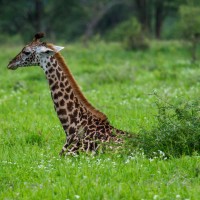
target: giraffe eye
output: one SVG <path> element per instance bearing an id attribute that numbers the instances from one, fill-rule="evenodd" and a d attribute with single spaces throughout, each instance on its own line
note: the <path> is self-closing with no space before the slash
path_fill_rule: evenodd
<path id="1" fill-rule="evenodd" d="M 47 50 L 46 53 L 49 54 L 52 52 L 49 50 Z"/>
<path id="2" fill-rule="evenodd" d="M 30 55 L 30 52 L 26 51 L 24 51 L 22 52 L 26 55 Z"/>

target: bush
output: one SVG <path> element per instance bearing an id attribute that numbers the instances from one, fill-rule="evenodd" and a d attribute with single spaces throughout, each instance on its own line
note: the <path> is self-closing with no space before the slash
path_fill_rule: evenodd
<path id="1" fill-rule="evenodd" d="M 134 141 L 135 145 L 137 144 L 139 148 L 144 150 L 144 153 L 149 157 L 154 157 L 156 153 L 160 152 L 164 152 L 167 157 L 178 157 L 182 155 L 191 155 L 196 152 L 200 154 L 200 101 L 183 102 L 179 104 L 175 105 L 169 103 L 157 97 L 156 105 L 157 107 L 156 125 L 150 130 L 141 130 L 139 135 Z"/>
<path id="2" fill-rule="evenodd" d="M 148 44 L 147 38 L 145 37 L 143 32 L 142 31 L 140 23 L 138 22 L 136 18 L 133 18 L 121 23 L 111 31 L 108 33 L 107 37 L 109 40 L 116 41 L 121 41 L 125 49 L 130 50 L 141 50 L 147 49 L 149 45 Z"/>

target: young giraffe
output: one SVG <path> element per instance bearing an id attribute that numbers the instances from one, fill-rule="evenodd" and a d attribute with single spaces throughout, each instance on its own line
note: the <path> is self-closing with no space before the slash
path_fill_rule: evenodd
<path id="1" fill-rule="evenodd" d="M 41 42 L 40 38 L 44 37 L 44 33 L 37 33 L 32 42 L 25 46 L 19 54 L 8 64 L 8 68 L 13 70 L 19 67 L 32 66 L 40 66 L 44 71 L 49 84 L 54 105 L 56 112 L 66 134 L 66 141 L 59 155 L 63 155 L 66 150 L 69 154 L 77 153 L 79 150 L 84 151 L 95 151 L 98 149 L 100 142 L 107 142 L 111 141 L 115 143 L 122 143 L 122 137 L 126 133 L 117 129 L 110 125 L 105 114 L 94 108 L 86 99 L 82 93 L 62 57 L 58 52 L 64 48 L 47 43 Z"/>

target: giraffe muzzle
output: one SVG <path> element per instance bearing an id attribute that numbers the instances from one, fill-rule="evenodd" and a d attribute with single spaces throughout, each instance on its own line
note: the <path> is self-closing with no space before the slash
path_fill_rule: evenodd
<path id="1" fill-rule="evenodd" d="M 15 70 L 19 67 L 17 65 L 13 65 L 12 63 L 9 63 L 7 67 L 7 68 L 11 70 Z"/>

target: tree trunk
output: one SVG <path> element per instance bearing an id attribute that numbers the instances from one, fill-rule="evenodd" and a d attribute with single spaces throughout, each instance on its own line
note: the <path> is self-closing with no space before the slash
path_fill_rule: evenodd
<path id="1" fill-rule="evenodd" d="M 136 9 L 137 11 L 138 19 L 142 26 L 142 29 L 145 31 L 149 31 L 150 29 L 150 23 L 151 21 L 150 16 L 151 18 L 150 14 L 150 10 L 151 10 L 149 6 L 150 4 L 149 5 L 149 0 L 135 0 Z"/>
<path id="2" fill-rule="evenodd" d="M 164 17 L 163 14 L 164 9 L 163 8 L 163 2 L 161 1 L 157 1 L 155 5 L 155 35 L 157 39 L 160 39 L 161 35 L 162 26 Z"/>
<path id="3" fill-rule="evenodd" d="M 34 22 L 36 32 L 38 32 L 42 30 L 42 20 L 43 8 L 43 4 L 42 0 L 35 0 L 34 5 L 35 3 L 34 7 L 35 7 L 34 13 L 35 17 L 33 18 L 35 18 L 34 20 L 35 24 Z"/>
<path id="4" fill-rule="evenodd" d="M 192 62 L 194 63 L 197 59 L 197 54 L 196 56 L 197 52 L 197 48 L 198 38 L 195 36 L 194 35 L 191 41 L 192 46 L 191 47 L 191 54 Z"/>

